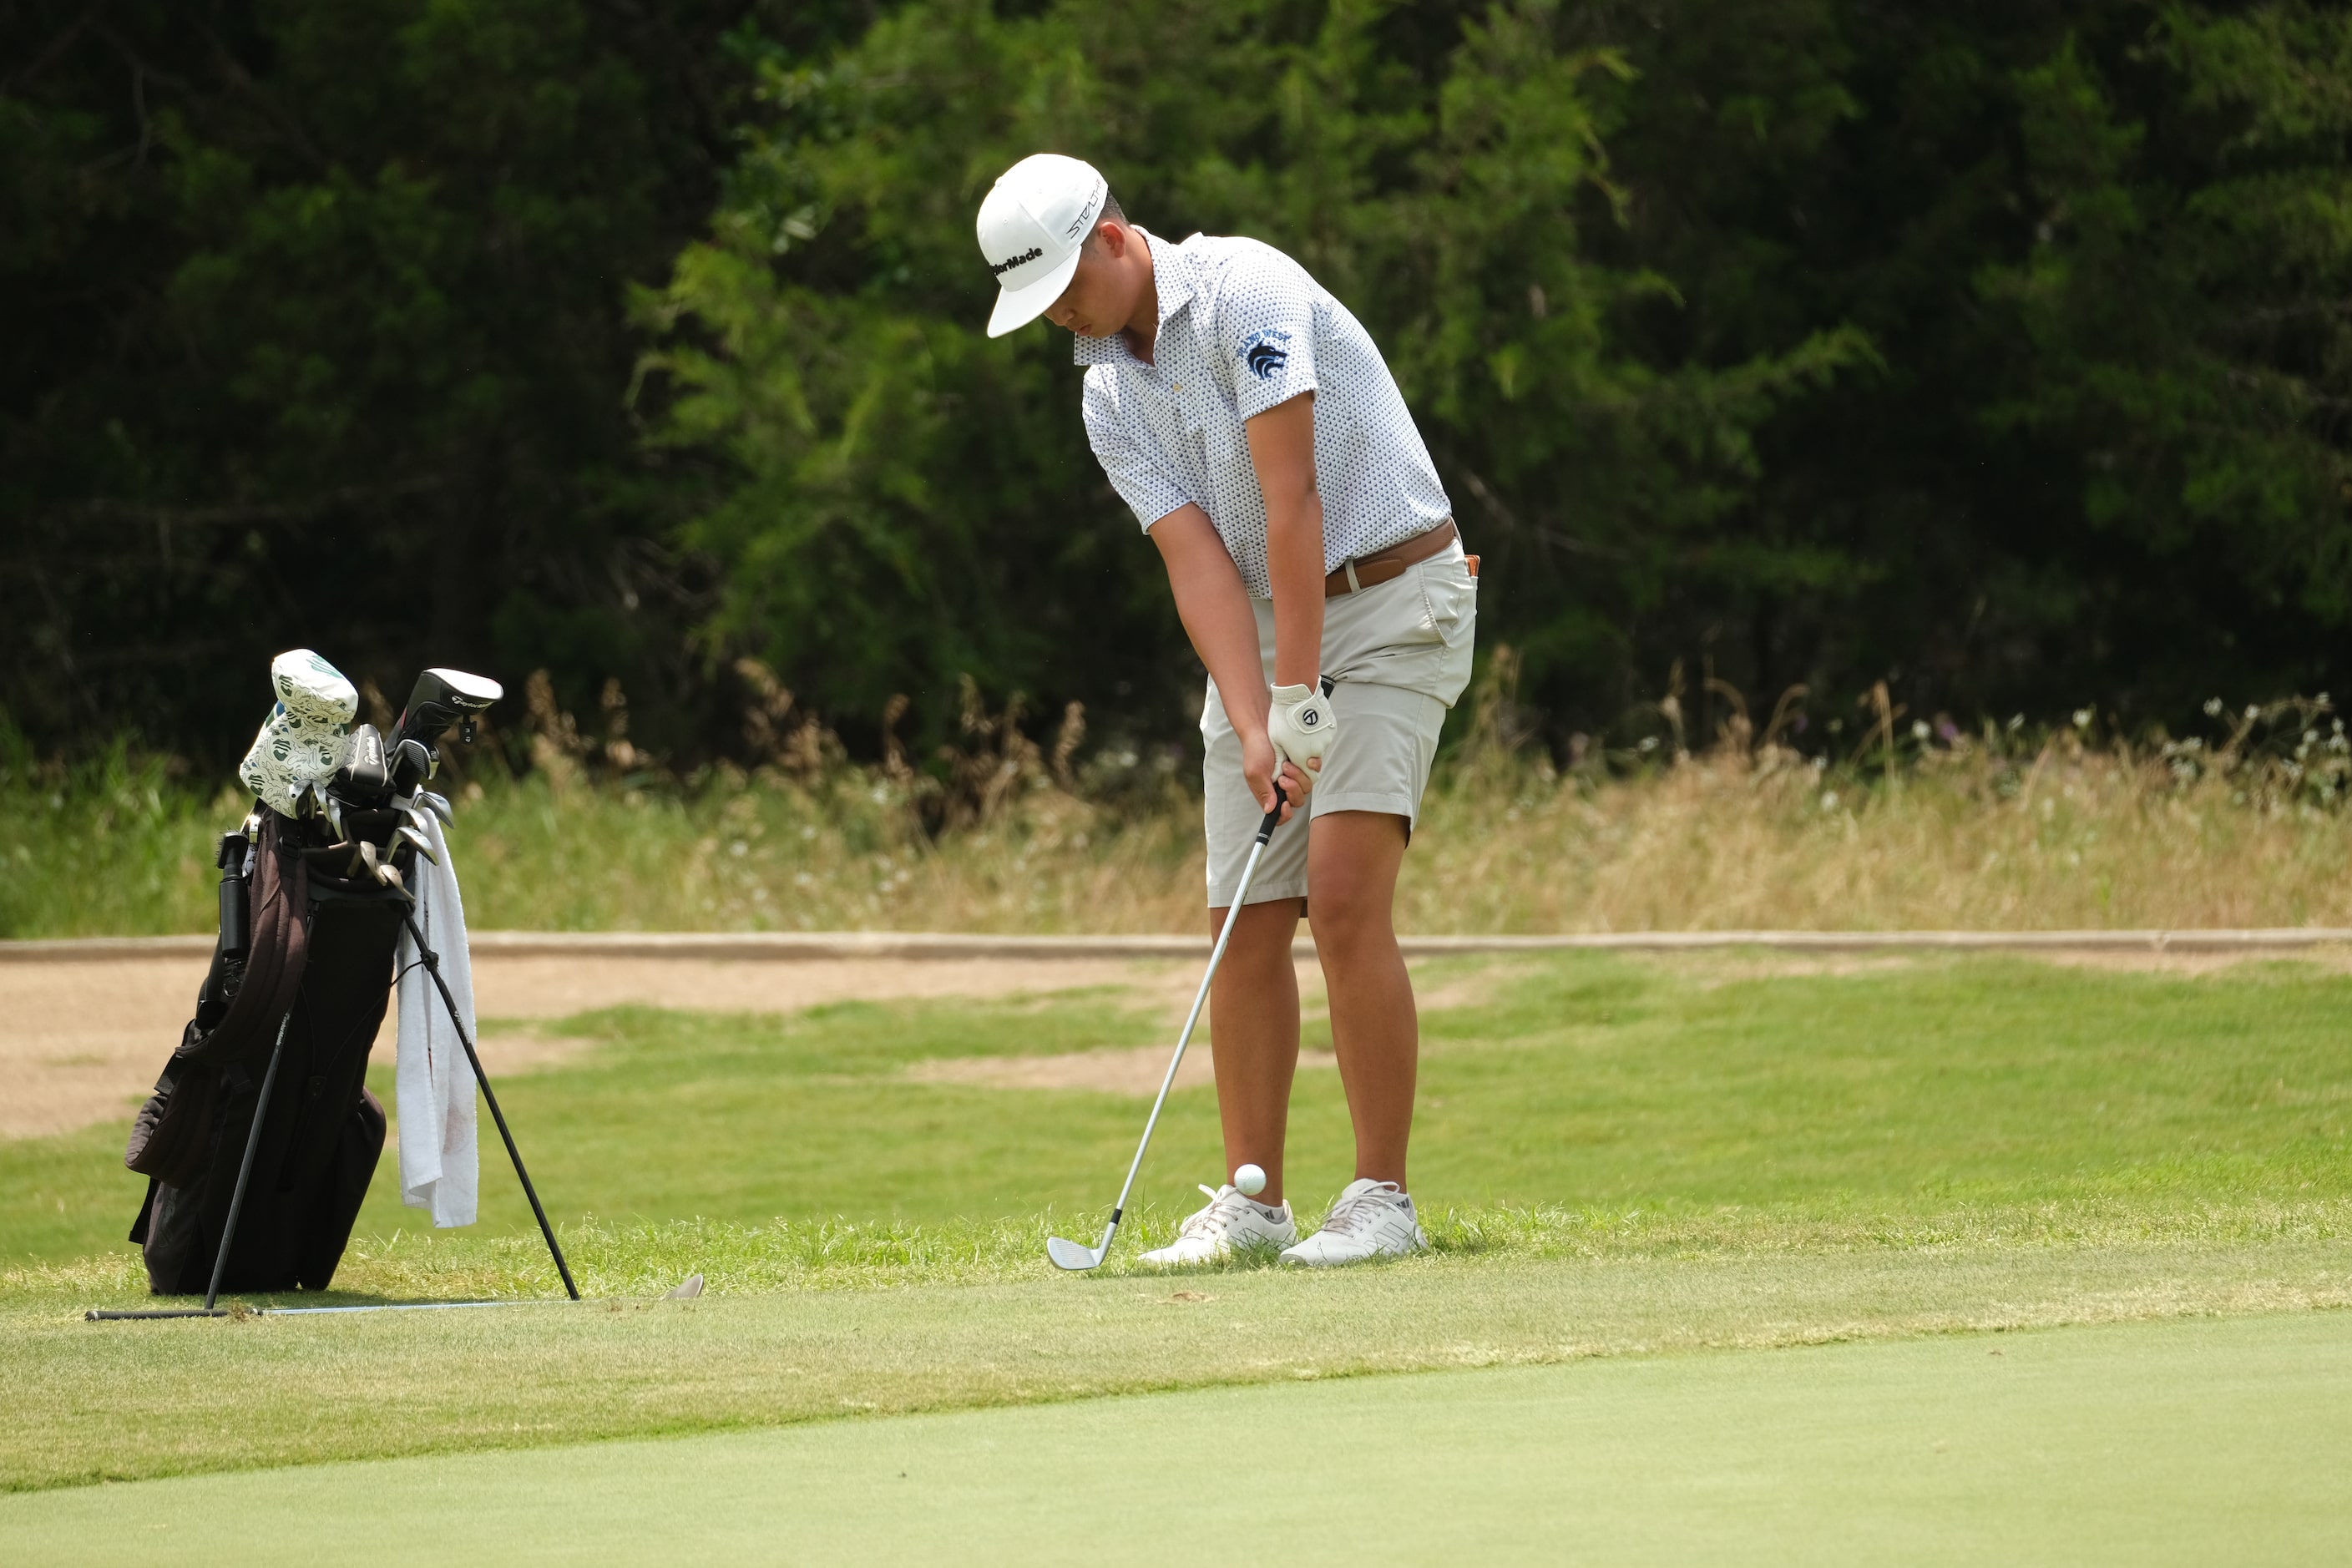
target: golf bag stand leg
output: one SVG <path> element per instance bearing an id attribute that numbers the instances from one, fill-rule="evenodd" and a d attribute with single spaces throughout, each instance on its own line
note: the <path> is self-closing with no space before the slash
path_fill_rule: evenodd
<path id="1" fill-rule="evenodd" d="M 213 1312 L 223 1285 L 226 1265 L 236 1232 L 264 1123 L 270 1106 L 274 1086 L 290 1027 L 293 1008 L 290 1005 L 279 1026 L 258 1096 L 204 1307 L 205 1313 Z"/>
<path id="2" fill-rule="evenodd" d="M 416 944 L 421 961 L 439 993 L 523 1188 L 571 1300 L 582 1299 L 567 1263 L 473 1044 L 464 1026 L 449 987 L 440 973 L 438 954 L 430 947 L 413 913 L 404 916 L 408 931 Z"/>

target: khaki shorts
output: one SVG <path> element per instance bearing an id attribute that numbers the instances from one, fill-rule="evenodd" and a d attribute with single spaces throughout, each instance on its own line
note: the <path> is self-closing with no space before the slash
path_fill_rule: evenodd
<path id="1" fill-rule="evenodd" d="M 1387 813 L 1414 824 L 1444 717 L 1468 684 L 1472 667 L 1477 588 L 1458 542 L 1443 553 L 1410 566 L 1401 578 L 1326 601 L 1320 672 L 1335 683 L 1329 702 L 1338 721 L 1338 737 L 1315 779 L 1308 813 L 1276 829 L 1248 891 L 1249 904 L 1307 895 L 1307 850 L 1313 819 L 1340 810 Z M 1212 680 L 1202 714 L 1208 907 L 1228 908 L 1264 813 L 1244 780 L 1241 746 Z M 1272 602 L 1254 599 L 1265 675 L 1271 684 L 1276 657 Z"/>

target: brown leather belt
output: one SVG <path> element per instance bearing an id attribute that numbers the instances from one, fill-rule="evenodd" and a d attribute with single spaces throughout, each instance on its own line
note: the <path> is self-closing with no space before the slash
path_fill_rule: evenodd
<path id="1" fill-rule="evenodd" d="M 1403 574 L 1411 565 L 1437 555 L 1459 537 L 1455 523 L 1450 520 L 1387 549 L 1349 561 L 1326 576 L 1326 598 L 1343 595 L 1391 581 Z"/>

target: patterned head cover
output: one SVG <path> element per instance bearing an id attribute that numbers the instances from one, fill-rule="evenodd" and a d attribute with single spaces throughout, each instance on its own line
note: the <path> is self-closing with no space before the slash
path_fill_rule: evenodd
<path id="1" fill-rule="evenodd" d="M 238 769 L 238 777 L 263 803 L 289 817 L 306 784 L 323 784 L 344 761 L 351 722 L 357 710 L 358 694 L 347 677 L 310 649 L 296 649 L 278 655 L 271 666 L 272 685 L 278 700 Z"/>

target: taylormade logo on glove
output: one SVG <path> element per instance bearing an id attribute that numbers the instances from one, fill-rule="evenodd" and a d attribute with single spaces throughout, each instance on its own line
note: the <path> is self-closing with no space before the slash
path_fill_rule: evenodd
<path id="1" fill-rule="evenodd" d="M 1336 731 L 1336 715 L 1318 684 L 1273 686 L 1267 734 L 1280 756 L 1303 768 L 1320 762 L 1328 752 Z"/>

